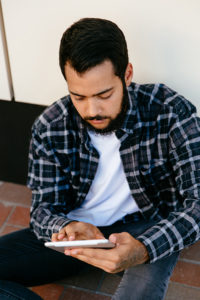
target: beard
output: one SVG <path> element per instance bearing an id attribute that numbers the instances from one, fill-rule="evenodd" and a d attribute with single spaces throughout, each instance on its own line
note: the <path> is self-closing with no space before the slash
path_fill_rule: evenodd
<path id="1" fill-rule="evenodd" d="M 82 121 L 84 125 L 88 130 L 93 132 L 97 134 L 106 135 L 108 135 L 112 133 L 121 127 L 125 119 L 126 114 L 128 107 L 129 101 L 128 96 L 128 92 L 126 87 L 125 82 L 122 82 L 123 86 L 123 95 L 120 112 L 118 114 L 114 119 L 110 118 L 110 122 L 109 122 L 108 126 L 102 129 L 97 129 L 87 122 L 87 120 L 94 120 L 92 119 L 100 120 L 108 117 L 104 116 L 100 116 L 98 115 L 94 117 L 87 117 L 83 119 L 82 120 Z"/>

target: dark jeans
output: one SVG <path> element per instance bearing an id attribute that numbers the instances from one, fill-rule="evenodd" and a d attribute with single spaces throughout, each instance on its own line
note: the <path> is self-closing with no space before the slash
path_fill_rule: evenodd
<path id="1" fill-rule="evenodd" d="M 31 286 L 43 284 L 58 280 L 79 272 L 87 271 L 91 267 L 87 264 L 58 252 L 44 247 L 43 242 L 38 240 L 29 228 L 0 237 L 0 299 L 22 299 L 36 300 L 40 298 L 34 294 L 26 296 L 23 292 L 24 286 Z M 128 300 L 129 299 L 144 300 L 148 299 L 155 300 L 163 299 L 168 286 L 168 282 L 178 257 L 178 253 L 175 253 L 169 257 L 160 260 L 152 264 L 145 264 L 127 269 L 124 273 L 120 284 L 113 298 L 114 299 Z M 143 220 L 136 223 L 129 223 L 99 228 L 107 238 L 112 232 L 121 232 L 126 231 L 136 237 L 154 224 L 156 221 L 145 221 Z M 12 288 L 12 284 L 10 282 L 14 282 L 22 286 Z M 6 298 L 5 293 L 11 293 L 12 297 Z M 14 289 L 17 296 L 14 298 L 13 293 Z M 1 296 L 4 292 L 4 298 Z M 9 281 L 7 285 L 5 281 Z M 19 295 L 21 292 L 21 298 Z"/>
<path id="2" fill-rule="evenodd" d="M 42 300 L 42 298 L 25 287 L 24 286 L 14 282 L 4 281 L 0 280 L 0 299 L 3 300 Z"/>

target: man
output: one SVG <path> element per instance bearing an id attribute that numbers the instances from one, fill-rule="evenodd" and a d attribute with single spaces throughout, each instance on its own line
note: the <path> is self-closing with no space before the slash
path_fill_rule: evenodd
<path id="1" fill-rule="evenodd" d="M 181 96 L 162 84 L 139 85 L 132 82 L 133 72 L 132 66 L 128 59 L 127 45 L 123 34 L 116 24 L 103 19 L 87 18 L 74 23 L 63 35 L 60 47 L 60 66 L 67 83 L 70 95 L 51 105 L 36 121 L 33 127 L 30 151 L 29 176 L 28 184 L 32 191 L 31 228 L 1 238 L 0 245 L 9 249 L 9 254 L 5 254 L 6 262 L 2 264 L 0 279 L 14 281 L 27 286 L 53 281 L 67 276 L 91 265 L 102 269 L 110 273 L 123 273 L 121 282 L 112 299 L 163 299 L 167 288 L 167 284 L 181 249 L 199 240 L 200 209 L 200 123 L 194 106 Z M 116 245 L 113 249 L 74 249 L 65 251 L 65 255 L 44 247 L 44 241 L 95 239 L 107 238 Z M 16 263 L 16 252 L 19 256 Z"/>

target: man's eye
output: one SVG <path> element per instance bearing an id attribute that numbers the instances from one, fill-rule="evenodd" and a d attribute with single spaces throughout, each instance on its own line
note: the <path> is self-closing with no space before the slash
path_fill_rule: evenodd
<path id="1" fill-rule="evenodd" d="M 110 98 L 112 94 L 108 94 L 110 95 L 101 95 L 100 98 L 102 99 L 106 99 Z"/>
<path id="2" fill-rule="evenodd" d="M 80 101 L 84 99 L 84 97 L 75 97 L 75 100 Z"/>

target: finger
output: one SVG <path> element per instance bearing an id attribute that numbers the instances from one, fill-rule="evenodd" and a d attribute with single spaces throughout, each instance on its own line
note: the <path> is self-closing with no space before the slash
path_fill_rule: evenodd
<path id="1" fill-rule="evenodd" d="M 85 239 L 100 239 L 104 238 L 104 237 L 100 230 L 95 226 L 91 224 L 82 222 L 78 222 L 74 225 L 77 227 L 73 227 L 74 231 L 76 231 L 80 237 L 84 238 Z"/>
<path id="2" fill-rule="evenodd" d="M 78 231 L 79 233 L 78 227 L 79 229 L 79 225 L 81 222 L 74 221 L 70 223 L 66 226 L 65 226 L 64 230 L 65 228 L 65 233 L 67 237 L 68 240 L 71 241 L 75 240 L 77 236 Z"/>
<path id="3" fill-rule="evenodd" d="M 105 239 L 105 237 L 103 233 L 98 229 L 100 228 L 95 227 L 96 231 L 96 238 L 99 239 L 103 239 L 101 238 Z"/>
<path id="4" fill-rule="evenodd" d="M 59 232 L 57 236 L 57 239 L 60 240 L 64 239 L 64 238 L 66 235 L 65 228 L 62 228 Z"/>
<path id="5" fill-rule="evenodd" d="M 113 258 L 116 254 L 113 247 L 113 249 L 102 249 L 84 248 L 77 248 L 69 250 L 68 255 L 74 256 L 76 255 L 80 255 L 85 257 L 89 259 L 88 260 L 92 259 L 96 259 L 100 261 L 105 261 L 105 260 L 109 261 L 113 261 Z"/>
<path id="6" fill-rule="evenodd" d="M 68 240 L 71 241 L 75 240 L 76 236 L 76 233 L 73 231 L 66 230 L 65 232 Z"/>
<path id="7" fill-rule="evenodd" d="M 58 240 L 75 240 L 75 232 L 70 229 L 71 228 L 66 226 L 60 230 L 58 234 Z"/>
<path id="8" fill-rule="evenodd" d="M 89 264 L 99 268 L 109 273 L 112 268 L 112 262 L 101 258 L 100 260 L 99 258 L 92 256 L 91 257 L 89 256 L 83 255 L 80 251 L 80 249 L 74 249 L 70 250 L 68 248 L 65 252 L 66 255 L 69 255 L 73 257 Z M 105 256 L 104 257 L 105 259 Z"/>
<path id="9" fill-rule="evenodd" d="M 54 242 L 58 241 L 58 233 L 54 233 L 53 235 L 52 233 L 51 241 Z"/>
<path id="10" fill-rule="evenodd" d="M 96 235 L 96 239 L 105 239 L 104 235 L 100 232 L 97 232 Z"/>

